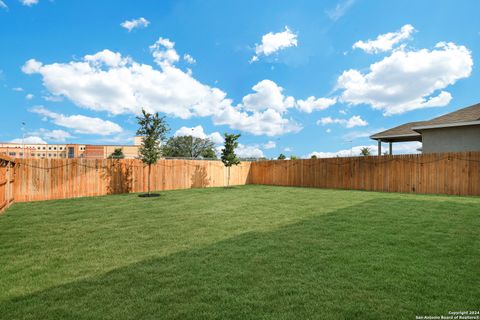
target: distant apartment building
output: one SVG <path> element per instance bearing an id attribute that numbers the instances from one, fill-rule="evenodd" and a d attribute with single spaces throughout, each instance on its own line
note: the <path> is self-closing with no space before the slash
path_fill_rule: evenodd
<path id="1" fill-rule="evenodd" d="M 102 145 L 80 144 L 55 144 L 3 143 L 0 142 L 0 154 L 6 155 L 15 158 L 26 158 L 49 159 L 69 159 L 76 158 L 99 159 L 106 159 L 117 149 L 121 149 L 126 159 L 133 159 L 138 157 L 138 150 L 141 143 L 141 137 L 135 137 L 134 141 L 134 145 Z"/>

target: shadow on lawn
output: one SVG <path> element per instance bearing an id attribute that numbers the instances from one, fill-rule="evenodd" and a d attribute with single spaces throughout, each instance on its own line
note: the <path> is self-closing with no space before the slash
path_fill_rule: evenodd
<path id="1" fill-rule="evenodd" d="M 251 232 L 201 248 L 141 262 L 88 279 L 63 285 L 0 303 L 0 315 L 5 319 L 191 319 L 206 318 L 210 319 L 295 318 L 347 319 L 354 318 L 366 319 L 403 318 L 411 319 L 420 314 L 441 314 L 451 310 L 479 310 L 479 289 L 472 284 L 478 282 L 478 236 L 470 229 L 478 225 L 478 218 L 473 207 L 453 202 L 415 201 L 409 200 L 378 199 L 366 202 L 265 233 Z M 417 208 L 432 208 L 434 213 L 419 212 Z"/>

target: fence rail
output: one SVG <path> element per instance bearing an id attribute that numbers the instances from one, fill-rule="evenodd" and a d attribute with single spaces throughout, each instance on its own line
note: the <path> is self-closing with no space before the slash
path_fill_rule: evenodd
<path id="1" fill-rule="evenodd" d="M 69 198 L 135 192 L 146 192 L 148 180 L 148 167 L 138 160 L 129 159 L 119 160 L 69 159 L 19 159 L 16 166 L 15 201 L 22 202 Z M 178 160 L 161 160 L 151 167 L 151 190 L 165 190 L 223 186 L 227 186 L 227 168 L 220 161 Z M 244 163 L 231 169 L 230 184 L 236 185 L 248 184 L 250 169 L 250 163 Z"/>
<path id="2" fill-rule="evenodd" d="M 14 167 L 15 163 L 14 159 L 4 156 L 0 156 L 0 214 L 6 210 L 14 201 L 14 187 L 13 189 L 15 179 L 14 178 Z"/>
<path id="3" fill-rule="evenodd" d="M 462 153 L 450 153 L 365 157 L 334 158 L 322 159 L 294 160 L 281 160 L 257 162 L 251 164 L 250 183 L 256 184 L 344 189 L 395 192 L 460 195 L 480 195 L 480 152 L 466 152 Z"/>

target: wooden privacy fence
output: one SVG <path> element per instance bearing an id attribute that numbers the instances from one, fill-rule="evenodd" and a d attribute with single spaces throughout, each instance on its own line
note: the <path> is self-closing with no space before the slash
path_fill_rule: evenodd
<path id="1" fill-rule="evenodd" d="M 11 158 L 3 156 L 0 156 L 0 214 L 4 211 L 13 203 L 14 199 L 14 169 L 15 161 Z"/>
<path id="2" fill-rule="evenodd" d="M 53 159 L 18 159 L 16 167 L 16 179 L 14 187 L 15 201 L 21 202 L 103 195 L 136 192 L 147 192 L 148 167 L 138 160 Z M 156 165 L 152 165 L 151 176 L 151 190 L 167 190 L 193 188 L 227 186 L 227 168 L 219 161 L 187 160 L 160 160 Z M 231 167 L 230 185 L 243 185 L 248 183 L 250 170 L 250 162 L 243 162 L 238 166 Z"/>
<path id="3" fill-rule="evenodd" d="M 245 162 L 231 168 L 231 185 L 256 184 L 378 191 L 462 195 L 480 195 L 480 152 L 468 152 L 466 153 L 452 153 L 371 157 L 363 157 Z M 49 159 L 12 159 L 1 156 L 0 177 L 0 212 L 14 201 L 21 202 L 147 191 L 148 168 L 138 160 Z M 219 161 L 181 160 L 161 160 L 151 168 L 151 190 L 164 190 L 227 186 L 227 168 Z"/>
<path id="4" fill-rule="evenodd" d="M 467 195 L 480 195 L 480 152 L 467 152 L 463 153 L 454 153 L 403 155 L 374 157 L 360 157 L 294 160 L 281 160 L 256 162 L 251 165 L 250 183 L 255 184 L 343 189 L 434 194 Z"/>

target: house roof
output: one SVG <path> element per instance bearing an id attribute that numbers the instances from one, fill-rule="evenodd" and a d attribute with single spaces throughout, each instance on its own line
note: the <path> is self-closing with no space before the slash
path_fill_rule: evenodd
<path id="1" fill-rule="evenodd" d="M 420 131 L 431 128 L 436 128 L 457 126 L 464 125 L 480 125 L 480 103 L 431 119 L 426 121 L 410 122 L 375 134 L 370 137 L 371 139 L 380 140 L 387 142 L 414 141 L 421 141 L 421 136 Z"/>
<path id="2" fill-rule="evenodd" d="M 412 127 L 421 126 L 425 121 L 418 121 L 416 122 L 412 122 L 406 123 L 396 127 L 380 132 L 370 136 L 371 139 L 380 140 L 387 142 L 414 141 L 421 141 L 421 134 L 417 132 L 412 130 Z"/>

